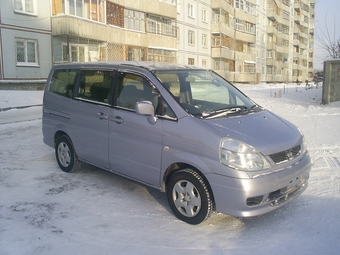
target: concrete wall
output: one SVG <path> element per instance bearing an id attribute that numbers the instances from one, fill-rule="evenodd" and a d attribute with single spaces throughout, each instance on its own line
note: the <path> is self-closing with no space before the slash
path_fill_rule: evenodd
<path id="1" fill-rule="evenodd" d="M 338 60 L 333 60 L 325 61 L 324 64 L 324 77 L 323 86 L 322 103 L 325 104 L 336 101 L 340 101 L 340 59 L 336 59 Z"/>

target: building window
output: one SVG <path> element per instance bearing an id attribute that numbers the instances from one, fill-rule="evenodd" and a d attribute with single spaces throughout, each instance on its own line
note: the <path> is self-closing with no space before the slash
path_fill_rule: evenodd
<path id="1" fill-rule="evenodd" d="M 202 47 L 207 47 L 207 35 L 206 34 L 202 34 Z"/>
<path id="2" fill-rule="evenodd" d="M 283 11 L 283 19 L 288 20 L 290 19 L 290 13 L 286 11 Z"/>
<path id="3" fill-rule="evenodd" d="M 244 9 L 244 0 L 236 0 L 235 3 L 235 7 L 242 10 Z"/>
<path id="4" fill-rule="evenodd" d="M 195 45 L 195 33 L 192 31 L 188 31 L 188 44 L 191 45 Z"/>
<path id="5" fill-rule="evenodd" d="M 71 45 L 70 49 L 71 51 L 71 55 L 70 53 L 71 58 L 71 62 L 85 62 L 85 53 L 87 50 L 85 46 L 81 45 Z"/>
<path id="6" fill-rule="evenodd" d="M 251 3 L 247 1 L 246 2 L 246 6 L 245 11 L 251 14 L 256 15 L 256 5 Z"/>
<path id="7" fill-rule="evenodd" d="M 267 66 L 266 71 L 267 71 L 267 75 L 272 75 L 273 73 L 273 66 Z"/>
<path id="8" fill-rule="evenodd" d="M 106 12 L 107 20 L 107 24 L 122 27 L 124 27 L 124 8 L 120 6 L 114 4 L 110 2 L 107 2 Z"/>
<path id="9" fill-rule="evenodd" d="M 205 67 L 206 69 L 207 65 L 207 61 L 208 60 L 204 59 L 202 61 L 202 67 Z"/>
<path id="10" fill-rule="evenodd" d="M 142 12 L 131 10 L 125 9 L 124 12 L 124 27 L 128 29 L 134 30 L 141 31 L 145 32 L 145 14 Z"/>
<path id="11" fill-rule="evenodd" d="M 166 17 L 157 16 L 149 14 L 147 17 L 147 21 L 146 32 L 147 32 L 164 35 L 169 36 L 176 37 L 176 32 L 177 30 L 176 25 L 176 21 L 172 19 L 164 18 Z"/>
<path id="12" fill-rule="evenodd" d="M 192 4 L 188 4 L 188 17 L 194 18 L 194 6 Z"/>
<path id="13" fill-rule="evenodd" d="M 244 21 L 240 19 L 236 18 L 235 19 L 235 29 L 240 31 L 244 31 Z"/>
<path id="14" fill-rule="evenodd" d="M 36 40 L 26 39 L 16 39 L 16 55 L 17 65 L 38 65 L 38 58 L 37 54 L 38 50 L 38 44 Z"/>
<path id="15" fill-rule="evenodd" d="M 15 0 L 14 3 L 15 3 L 14 8 L 15 6 L 15 11 L 17 11 L 31 14 L 35 14 L 36 12 L 36 0 Z"/>
<path id="16" fill-rule="evenodd" d="M 69 12 L 72 16 L 73 15 L 81 17 L 85 16 L 83 14 L 83 3 L 81 1 L 73 0 L 69 0 Z"/>
<path id="17" fill-rule="evenodd" d="M 202 9 L 202 20 L 203 22 L 207 22 L 207 10 L 206 9 Z"/>
<path id="18" fill-rule="evenodd" d="M 246 32 L 248 33 L 255 34 L 256 32 L 256 25 L 248 22 L 244 22 L 246 23 Z"/>
<path id="19" fill-rule="evenodd" d="M 267 58 L 273 58 L 273 51 L 271 50 L 267 50 Z"/>
<path id="20" fill-rule="evenodd" d="M 101 0 L 52 0 L 52 15 L 65 14 L 73 15 L 87 19 L 104 23 L 105 22 L 105 18 L 107 15 L 107 23 L 112 25 L 111 21 L 117 19 L 117 15 L 122 15 L 120 10 L 114 8 L 114 4 L 107 1 L 107 3 Z M 106 14 L 105 12 L 106 9 Z"/>
<path id="21" fill-rule="evenodd" d="M 129 46 L 127 48 L 127 60 L 130 61 L 145 61 L 146 59 L 146 48 L 137 47 Z"/>
<path id="22" fill-rule="evenodd" d="M 176 61 L 176 52 L 174 51 L 164 49 L 152 48 L 148 48 L 148 52 L 147 59 L 148 61 L 157 62 L 166 62 L 175 63 Z"/>
<path id="23" fill-rule="evenodd" d="M 188 65 L 194 65 L 195 63 L 194 58 L 188 58 Z"/>
<path id="24" fill-rule="evenodd" d="M 256 69 L 255 63 L 244 63 L 244 69 L 245 73 L 255 73 L 255 69 Z"/>
<path id="25" fill-rule="evenodd" d="M 177 0 L 177 14 L 180 14 L 181 12 L 181 6 L 182 4 L 180 0 Z"/>

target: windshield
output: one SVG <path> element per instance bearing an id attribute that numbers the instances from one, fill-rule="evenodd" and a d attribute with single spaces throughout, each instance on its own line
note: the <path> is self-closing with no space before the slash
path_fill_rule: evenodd
<path id="1" fill-rule="evenodd" d="M 176 100 L 187 112 L 196 117 L 203 118 L 211 118 L 240 115 L 241 114 L 246 114 L 258 108 L 252 101 L 232 85 L 213 72 L 206 70 L 164 70 L 155 72 L 155 74 Z"/>

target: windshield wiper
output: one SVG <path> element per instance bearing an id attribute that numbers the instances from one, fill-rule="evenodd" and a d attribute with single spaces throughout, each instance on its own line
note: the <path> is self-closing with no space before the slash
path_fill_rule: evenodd
<path id="1" fill-rule="evenodd" d="M 208 119 L 212 118 L 221 117 L 232 114 L 237 114 L 243 112 L 248 112 L 248 107 L 244 106 L 234 106 L 236 107 L 231 107 L 225 108 L 211 112 L 211 113 L 205 116 L 203 116 L 204 119 Z"/>

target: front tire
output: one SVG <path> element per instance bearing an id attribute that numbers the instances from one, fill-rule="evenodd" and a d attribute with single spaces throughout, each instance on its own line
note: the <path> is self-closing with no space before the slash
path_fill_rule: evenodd
<path id="1" fill-rule="evenodd" d="M 81 162 L 79 161 L 75 151 L 72 143 L 68 136 L 63 135 L 56 141 L 55 150 L 56 159 L 61 170 L 68 173 L 73 172 L 80 168 L 81 164 Z"/>
<path id="2" fill-rule="evenodd" d="M 184 169 L 176 172 L 171 176 L 168 182 L 167 187 L 167 196 L 170 207 L 173 212 L 177 218 L 187 223 L 195 225 L 203 222 L 208 219 L 211 215 L 213 210 L 213 206 L 212 197 L 210 193 L 207 185 L 203 178 L 195 171 L 191 169 Z"/>

